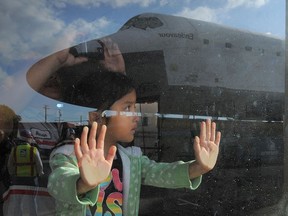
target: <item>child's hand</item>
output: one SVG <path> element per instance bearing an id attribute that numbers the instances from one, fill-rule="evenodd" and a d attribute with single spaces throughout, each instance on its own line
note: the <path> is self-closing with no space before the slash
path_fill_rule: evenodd
<path id="1" fill-rule="evenodd" d="M 102 127 L 96 143 L 97 123 L 93 122 L 91 130 L 88 138 L 88 127 L 84 127 L 81 137 L 81 141 L 77 138 L 75 141 L 75 148 L 74 148 L 77 160 L 78 160 L 78 164 L 82 181 L 86 187 L 90 187 L 92 188 L 96 186 L 107 178 L 111 170 L 112 163 L 116 153 L 116 147 L 112 146 L 109 151 L 106 159 L 104 153 L 104 140 L 106 132 L 106 127 L 104 124 Z M 87 144 L 87 137 L 89 142 Z"/>
<path id="2" fill-rule="evenodd" d="M 105 56 L 104 60 L 102 60 L 100 61 L 104 68 L 110 71 L 117 72 L 125 73 L 125 64 L 124 59 L 120 50 L 117 44 L 110 39 L 112 38 L 104 38 L 102 40 L 104 51 L 104 56 Z"/>
<path id="3" fill-rule="evenodd" d="M 200 138 L 196 135 L 194 142 L 194 148 L 196 160 L 196 162 L 203 173 L 205 173 L 211 170 L 215 166 L 217 159 L 219 151 L 219 146 L 221 137 L 221 133 L 219 132 L 216 133 L 216 123 L 214 122 L 211 123 L 211 120 L 207 119 L 206 122 L 201 122 L 200 131 Z"/>
<path id="4" fill-rule="evenodd" d="M 80 57 L 74 57 L 69 51 L 69 49 L 65 49 L 55 53 L 55 55 L 58 61 L 57 69 L 61 68 L 62 67 L 66 67 L 76 65 L 81 63 L 89 61 L 87 57 L 78 56 Z"/>

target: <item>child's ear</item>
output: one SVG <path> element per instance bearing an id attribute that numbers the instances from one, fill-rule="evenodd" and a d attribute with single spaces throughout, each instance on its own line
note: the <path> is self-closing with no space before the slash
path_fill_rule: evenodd
<path id="1" fill-rule="evenodd" d="M 102 118 L 101 113 L 100 111 L 93 111 L 89 112 L 89 125 L 92 125 L 93 122 L 97 122 L 99 124 L 103 123 L 102 122 Z"/>

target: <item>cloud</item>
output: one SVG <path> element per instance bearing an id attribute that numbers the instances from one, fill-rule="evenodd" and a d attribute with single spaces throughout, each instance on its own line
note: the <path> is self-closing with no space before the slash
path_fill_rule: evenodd
<path id="1" fill-rule="evenodd" d="M 2 0 L 0 4 L 0 23 L 1 29 L 5 29 L 0 32 L 0 52 L 1 60 L 5 62 L 10 61 L 28 59 L 36 55 L 35 50 L 39 50 L 53 41 L 53 36 L 59 32 L 64 26 L 64 22 L 56 18 L 55 13 L 45 5 L 44 1 L 32 0 L 14 1 Z"/>
<path id="2" fill-rule="evenodd" d="M 156 2 L 156 0 L 113 0 L 111 1 L 104 1 L 107 2 L 112 3 L 112 6 L 117 7 L 121 7 L 125 6 L 129 4 L 134 4 L 138 5 L 142 7 L 147 7 Z"/>
<path id="3" fill-rule="evenodd" d="M 199 7 L 195 9 L 191 9 L 187 7 L 184 7 L 181 12 L 176 13 L 175 15 L 180 16 L 186 17 L 189 18 L 198 19 L 198 20 L 218 22 L 217 14 L 217 10 L 212 9 L 208 7 Z"/>
<path id="4" fill-rule="evenodd" d="M 29 89 L 27 84 L 23 81 L 25 74 L 26 73 L 14 73 L 13 76 L 10 75 L 6 72 L 0 67 L 0 93 L 1 91 L 0 98 L 0 104 L 4 104 L 8 106 L 12 109 L 18 114 L 19 110 L 21 110 L 29 101 L 31 97 L 31 93 L 28 93 L 29 91 L 31 92 L 31 88 Z"/>
<path id="5" fill-rule="evenodd" d="M 58 41 L 55 44 L 55 49 L 63 49 L 84 41 L 85 41 L 101 37 L 105 34 L 104 30 L 109 27 L 109 26 L 111 22 L 105 17 L 102 17 L 98 19 L 91 22 L 88 22 L 83 19 L 79 19 L 75 20 L 66 26 L 64 30 L 60 33 Z"/>
<path id="6" fill-rule="evenodd" d="M 221 23 L 221 17 L 225 17 L 225 14 L 228 14 L 232 10 L 241 7 L 255 8 L 259 8 L 267 4 L 268 4 L 269 0 L 228 0 L 221 6 L 216 8 L 212 8 L 205 6 L 200 6 L 196 8 L 191 9 L 190 7 L 185 7 L 179 12 L 174 15 L 176 15 L 185 17 L 190 18 L 206 21 L 218 23 Z"/>
<path id="7" fill-rule="evenodd" d="M 4 91 L 6 91 L 12 87 L 13 87 L 14 83 L 12 77 L 11 77 L 3 70 L 4 69 L 0 67 L 0 92 L 2 92 L 2 95 Z"/>
<path id="8" fill-rule="evenodd" d="M 108 19 L 104 17 L 89 22 L 83 19 L 77 19 L 67 24 L 64 20 L 60 19 L 58 14 L 48 5 L 46 5 L 44 0 L 24 0 L 18 1 L 2 0 L 0 3 L 0 26 L 1 28 L 0 35 L 0 101 L 1 101 L 17 110 L 19 110 L 27 105 L 35 93 L 26 82 L 26 73 L 28 64 L 35 61 L 44 56 L 63 48 L 67 48 L 71 45 L 86 39 L 99 37 L 108 28 L 110 23 Z M 11 71 L 13 71 L 13 75 L 10 75 Z"/>
<path id="9" fill-rule="evenodd" d="M 54 6 L 59 7 L 65 7 L 68 5 L 67 4 L 85 7 L 98 7 L 102 5 L 108 5 L 114 8 L 122 7 L 133 4 L 138 5 L 142 7 L 147 7 L 157 2 L 156 0 L 59 0 L 54 2 Z"/>
<path id="10" fill-rule="evenodd" d="M 43 56 L 60 49 L 63 47 L 67 47 L 72 44 L 83 39 L 93 36 L 99 36 L 101 33 L 101 29 L 108 26 L 109 22 L 105 17 L 89 22 L 82 19 L 75 20 L 68 24 L 64 20 L 60 19 L 55 9 L 49 5 L 43 0 L 24 0 L 18 1 L 2 0 L 0 3 L 0 26 L 2 30 L 0 33 L 0 65 L 6 65 L 11 64 L 17 61 L 36 59 Z M 66 37 L 65 39 L 60 37 Z"/>
<path id="11" fill-rule="evenodd" d="M 254 8 L 259 8 L 265 5 L 270 1 L 268 0 L 227 0 L 227 3 L 225 7 L 227 9 L 232 9 L 243 6 L 245 7 Z"/>

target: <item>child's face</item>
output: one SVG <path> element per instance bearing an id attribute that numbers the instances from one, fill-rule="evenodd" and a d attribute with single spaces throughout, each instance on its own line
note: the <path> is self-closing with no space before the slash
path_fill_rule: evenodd
<path id="1" fill-rule="evenodd" d="M 127 94 L 123 97 L 114 103 L 110 108 L 110 110 L 115 111 L 117 111 L 118 115 L 110 117 L 107 126 L 107 130 L 106 137 L 115 142 L 129 142 L 133 141 L 136 128 L 137 128 L 137 124 L 139 120 L 139 117 L 135 115 L 136 109 L 135 105 L 136 103 L 136 94 L 134 89 L 133 91 Z M 129 112 L 128 115 L 121 115 L 121 112 Z"/>

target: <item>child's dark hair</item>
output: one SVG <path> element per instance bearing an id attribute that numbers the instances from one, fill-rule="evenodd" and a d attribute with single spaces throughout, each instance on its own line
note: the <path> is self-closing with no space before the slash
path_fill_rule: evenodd
<path id="1" fill-rule="evenodd" d="M 84 77 L 75 85 L 74 89 L 73 99 L 76 104 L 88 107 L 92 107 L 102 111 L 107 110 L 118 100 L 133 90 L 136 90 L 135 86 L 132 80 L 123 73 L 106 71 L 96 72 Z"/>

